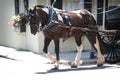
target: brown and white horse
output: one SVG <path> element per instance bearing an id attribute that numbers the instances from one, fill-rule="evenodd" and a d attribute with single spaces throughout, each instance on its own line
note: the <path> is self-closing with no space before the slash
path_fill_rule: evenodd
<path id="1" fill-rule="evenodd" d="M 71 33 L 70 36 L 74 36 L 77 46 L 77 54 L 75 59 L 72 63 L 71 66 L 76 66 L 76 67 L 80 65 L 80 59 L 83 48 L 82 42 L 81 41 L 81 37 L 84 35 L 86 35 L 88 39 L 93 46 L 94 47 L 95 47 L 98 53 L 98 57 L 97 64 L 98 66 L 102 66 L 105 60 L 105 59 L 102 53 L 101 52 L 98 39 L 98 32 L 85 31 L 78 29 L 72 29 L 71 27 L 79 28 L 77 27 L 79 27 L 91 29 L 97 30 L 96 23 L 96 21 L 94 17 L 90 12 L 85 9 L 80 9 L 82 10 L 73 11 L 65 13 L 66 12 L 58 11 L 58 12 L 62 18 L 63 20 L 63 24 L 66 24 L 64 25 L 58 25 L 56 30 L 53 31 L 47 28 L 46 28 L 43 30 L 42 30 L 45 37 L 44 42 L 44 46 L 43 51 L 48 58 L 55 64 L 54 67 L 54 69 L 59 69 L 60 58 L 59 57 L 59 41 L 60 43 L 59 39 L 62 37 L 65 37 L 67 33 L 68 34 Z M 41 28 L 43 29 L 48 22 L 49 18 L 50 18 L 49 15 L 50 8 L 45 6 L 38 5 L 33 8 L 35 9 L 30 9 L 29 12 L 29 19 L 30 23 L 31 31 L 32 34 L 36 34 L 39 29 Z M 51 41 L 52 40 L 53 40 L 55 45 L 55 49 L 56 57 L 55 59 L 48 51 L 48 47 Z M 66 28 L 65 25 L 66 25 L 70 26 L 70 27 L 70 28 Z M 66 20 L 66 16 L 67 14 L 69 18 L 67 19 Z M 71 28 L 71 30 L 69 29 Z M 53 15 L 52 16 L 53 18 Z M 70 25 L 69 24 L 70 22 Z M 53 27 L 54 29 L 54 26 Z"/>

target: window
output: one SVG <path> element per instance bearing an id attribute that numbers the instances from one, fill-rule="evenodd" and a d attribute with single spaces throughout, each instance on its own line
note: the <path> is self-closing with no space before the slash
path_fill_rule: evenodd
<path id="1" fill-rule="evenodd" d="M 98 25 L 102 25 L 103 21 L 103 10 L 104 0 L 98 0 L 97 3 L 97 13 L 98 11 L 97 18 L 97 23 Z M 106 5 L 105 5 L 107 9 L 108 4 L 108 0 L 106 0 Z"/>
<path id="2" fill-rule="evenodd" d="M 23 0 L 25 10 L 27 13 L 26 9 L 27 10 L 29 6 L 29 0 Z"/>
<path id="3" fill-rule="evenodd" d="M 28 1 L 30 0 L 21 0 L 23 1 L 19 0 L 14 0 L 15 4 L 15 15 L 18 15 L 20 12 L 20 8 L 22 8 L 22 9 L 25 8 L 24 10 L 27 12 L 26 9 L 28 9 L 29 5 L 28 3 L 30 3 Z M 21 1 L 23 5 L 22 6 L 20 5 Z M 24 6 L 25 7 L 23 7 L 23 6 Z"/>
<path id="4" fill-rule="evenodd" d="M 84 8 L 91 12 L 92 8 L 92 0 L 84 0 Z"/>
<path id="5" fill-rule="evenodd" d="M 55 8 L 62 9 L 62 0 L 56 0 L 56 2 L 54 6 Z M 51 4 L 52 4 L 54 0 L 51 0 Z"/>
<path id="6" fill-rule="evenodd" d="M 15 15 L 18 15 L 19 13 L 19 0 L 14 0 L 15 4 Z"/>

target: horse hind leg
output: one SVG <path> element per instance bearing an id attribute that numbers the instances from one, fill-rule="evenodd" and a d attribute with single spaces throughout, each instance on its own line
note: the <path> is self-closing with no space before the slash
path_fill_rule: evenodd
<path id="1" fill-rule="evenodd" d="M 93 45 L 96 47 L 98 54 L 97 66 L 102 66 L 104 64 L 105 60 L 105 58 L 101 52 L 99 43 L 98 38 L 96 35 L 96 44 Z"/>
<path id="2" fill-rule="evenodd" d="M 93 33 L 88 33 L 87 36 L 88 39 L 92 45 L 92 47 L 93 45 L 95 49 L 96 48 L 98 55 L 97 66 L 102 66 L 105 61 L 105 59 L 102 53 L 101 52 L 99 43 L 98 39 L 98 35 L 97 37 L 96 33 L 92 32 Z"/>

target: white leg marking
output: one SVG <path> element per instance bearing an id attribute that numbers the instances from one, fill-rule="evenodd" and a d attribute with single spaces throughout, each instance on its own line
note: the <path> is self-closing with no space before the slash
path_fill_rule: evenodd
<path id="1" fill-rule="evenodd" d="M 60 61 L 59 60 L 55 62 L 57 63 L 54 64 L 54 68 L 52 69 L 59 69 L 59 65 Z"/>
<path id="2" fill-rule="evenodd" d="M 48 59 L 52 61 L 52 63 L 55 63 L 56 62 L 56 58 L 53 56 L 48 52 L 49 53 L 45 53 L 45 55 L 46 55 Z"/>
<path id="3" fill-rule="evenodd" d="M 72 66 L 79 66 L 80 64 L 80 59 L 83 48 L 83 47 L 82 43 L 81 46 L 77 46 L 77 52 L 75 60 L 71 65 Z"/>
<path id="4" fill-rule="evenodd" d="M 96 42 L 95 46 L 97 50 L 98 54 L 98 58 L 97 63 L 98 67 L 100 65 L 104 65 L 103 64 L 105 61 L 105 59 L 101 52 L 98 39 L 96 36 Z"/>

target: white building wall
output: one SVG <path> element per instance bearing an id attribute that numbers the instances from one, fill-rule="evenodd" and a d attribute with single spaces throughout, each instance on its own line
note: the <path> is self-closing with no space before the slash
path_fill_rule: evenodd
<path id="1" fill-rule="evenodd" d="M 25 36 L 21 35 L 18 35 L 15 31 L 14 33 L 14 28 L 8 24 L 8 23 L 13 15 L 14 15 L 15 11 L 14 10 L 14 0 L 8 1 L 10 0 L 0 0 L 0 11 L 1 9 L 0 16 L 1 14 L 0 19 L 0 45 L 3 45 L 12 47 L 21 48 L 25 48 Z"/>
<path id="2" fill-rule="evenodd" d="M 63 9 L 69 11 L 74 10 L 83 9 L 84 7 L 84 0 L 63 0 Z"/>
<path id="3" fill-rule="evenodd" d="M 25 49 L 36 52 L 39 52 L 38 39 L 38 34 L 36 35 L 35 36 L 30 33 L 30 28 L 28 25 L 27 28 L 26 35 L 21 35 L 15 32 L 13 26 L 9 25 L 8 23 L 11 19 L 11 17 L 15 15 L 14 0 L 8 1 L 10 0 L 0 0 L 0 8 L 1 12 L 0 13 L 2 16 L 0 16 L 0 45 L 2 45 L 12 47 L 19 49 Z M 30 6 L 31 9 L 33 6 L 37 4 L 37 1 L 35 0 L 29 0 Z M 22 0 L 20 0 L 20 12 L 24 12 Z"/>

